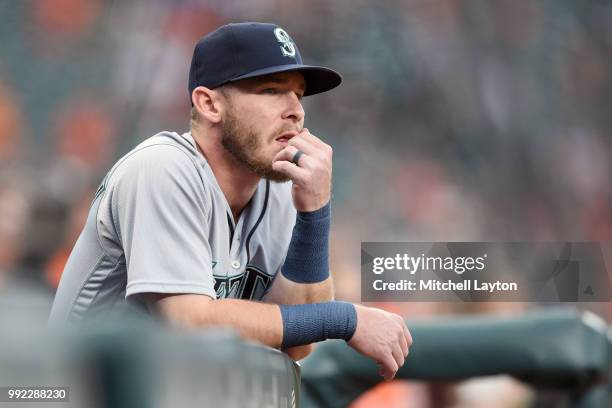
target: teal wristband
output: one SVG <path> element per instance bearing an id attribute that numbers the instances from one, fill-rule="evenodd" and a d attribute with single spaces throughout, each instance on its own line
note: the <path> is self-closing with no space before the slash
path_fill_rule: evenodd
<path id="1" fill-rule="evenodd" d="M 350 303 L 337 301 L 330 302 L 294 305 L 281 305 L 280 309 L 283 322 L 283 335 L 282 348 L 304 345 L 329 339 L 343 339 L 347 341 L 351 339 L 357 327 L 357 316 L 355 306 Z"/>
<path id="2" fill-rule="evenodd" d="M 315 283 L 323 281 L 329 277 L 329 235 L 331 220 L 331 205 L 329 201 L 325 206 L 318 210 L 311 212 L 297 212 L 296 222 L 284 264 L 282 268 L 283 276 L 292 281 L 299 283 Z"/>

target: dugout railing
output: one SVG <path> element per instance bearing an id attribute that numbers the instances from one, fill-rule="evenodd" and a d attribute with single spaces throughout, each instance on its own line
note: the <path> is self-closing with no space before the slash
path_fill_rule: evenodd
<path id="1" fill-rule="evenodd" d="M 61 407 L 163 408 L 168 407 L 346 407 L 363 393 L 382 381 L 375 363 L 357 353 L 341 341 L 328 341 L 318 345 L 314 353 L 302 362 L 301 368 L 281 352 L 240 340 L 236 335 L 223 331 L 191 332 L 172 331 L 149 322 L 135 320 L 93 325 L 85 329 L 49 330 L 46 326 L 48 303 L 13 292 L 0 292 L 0 386 L 69 386 L 70 400 Z M 610 332 L 604 321 L 592 314 L 568 309 L 544 309 L 514 317 L 467 317 L 461 316 L 409 322 L 414 341 L 409 358 L 396 378 L 446 383 L 476 377 L 504 374 L 510 375 L 537 389 L 537 407 L 590 408 L 612 406 L 610 388 L 611 347 Z M 1 407 L 47 406 L 38 402 L 30 404 L 3 402 Z"/>
<path id="2" fill-rule="evenodd" d="M 566 309 L 543 309 L 523 315 L 511 317 L 457 316 L 432 320 L 408 322 L 413 338 L 413 343 L 407 363 L 399 370 L 396 378 L 432 382 L 453 382 L 478 377 L 504 374 L 509 375 L 533 387 L 536 391 L 536 399 L 533 403 L 536 407 L 599 408 L 612 407 L 610 372 L 612 361 L 610 330 L 602 319 L 592 313 Z M 343 342 L 329 341 L 318 346 L 316 351 L 302 365 L 302 407 L 346 407 L 361 394 L 381 382 L 377 365 L 348 347 Z"/>

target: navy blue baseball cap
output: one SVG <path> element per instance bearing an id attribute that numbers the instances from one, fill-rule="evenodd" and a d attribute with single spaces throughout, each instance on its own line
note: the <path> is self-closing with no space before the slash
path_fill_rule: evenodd
<path id="1" fill-rule="evenodd" d="M 189 99 L 196 86 L 203 86 L 212 89 L 230 82 L 274 73 L 290 71 L 298 71 L 303 74 L 306 84 L 305 96 L 325 92 L 338 86 L 342 80 L 340 74 L 329 68 L 318 66 L 304 65 L 299 51 L 295 43 L 285 30 L 274 24 L 251 22 L 247 23 L 237 23 L 225 25 L 201 38 L 195 46 L 189 74 Z"/>

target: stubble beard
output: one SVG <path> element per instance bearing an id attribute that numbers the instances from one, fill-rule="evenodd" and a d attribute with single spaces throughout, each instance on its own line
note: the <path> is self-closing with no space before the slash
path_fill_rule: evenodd
<path id="1" fill-rule="evenodd" d="M 234 158 L 239 163 L 258 176 L 274 182 L 280 183 L 289 181 L 289 178 L 284 174 L 272 169 L 272 162 L 263 159 L 259 157 L 262 141 L 254 131 L 242 125 L 232 112 L 228 110 L 222 124 L 222 135 L 221 139 L 222 145 Z"/>

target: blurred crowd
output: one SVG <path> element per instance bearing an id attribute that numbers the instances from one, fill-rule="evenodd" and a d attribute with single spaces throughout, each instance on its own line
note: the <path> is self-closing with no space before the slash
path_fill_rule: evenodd
<path id="1" fill-rule="evenodd" d="M 132 0 L 127 2 L 96 0 L 0 0 L 0 281 L 23 280 L 52 293 L 84 221 L 95 190 L 110 166 L 133 146 L 161 130 L 187 131 L 189 126 L 188 71 L 193 45 L 202 35 L 229 21 L 272 21 L 285 27 L 298 44 L 305 61 L 330 66 L 343 73 L 344 83 L 337 91 L 304 99 L 308 129 L 334 146 L 334 178 L 332 264 L 338 298 L 359 301 L 360 241 L 612 241 L 611 151 L 612 59 L 612 3 L 605 1 L 542 0 L 530 2 L 473 0 L 388 0 L 381 3 L 363 0 L 222 0 Z M 524 305 L 458 305 L 405 303 L 385 306 L 408 316 L 464 311 L 517 310 Z M 586 305 L 611 320 L 608 304 Z"/>

